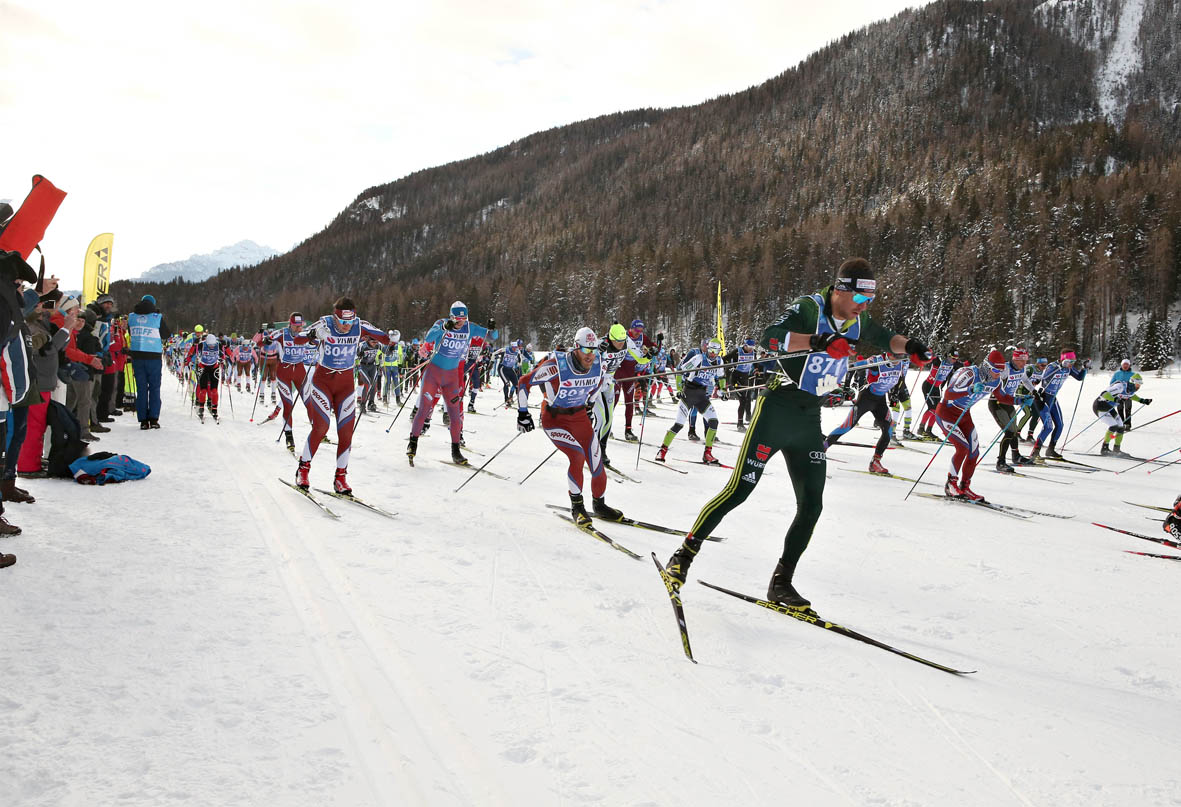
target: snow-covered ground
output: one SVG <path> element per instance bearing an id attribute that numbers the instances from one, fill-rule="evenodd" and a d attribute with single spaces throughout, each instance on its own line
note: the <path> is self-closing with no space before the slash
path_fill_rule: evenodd
<path id="1" fill-rule="evenodd" d="M 125 415 L 99 445 L 150 463 L 148 480 L 97 489 L 49 479 L 26 482 L 38 503 L 8 508 L 25 533 L 0 544 L 20 560 L 0 574 L 0 805 L 757 805 L 1164 805 L 1181 803 L 1181 763 L 1175 740 L 1181 720 L 1181 564 L 1123 553 L 1173 550 L 1090 526 L 1092 520 L 1159 536 L 1151 513 L 1120 500 L 1172 505 L 1181 469 L 1113 475 L 1129 462 L 1084 458 L 1108 470 L 1093 475 L 1039 468 L 1040 479 L 1003 478 L 983 466 L 974 487 L 997 501 L 1075 516 L 1022 521 L 961 505 L 904 496 L 907 484 L 848 472 L 868 464 L 869 450 L 835 447 L 823 514 L 796 581 L 823 615 L 920 655 L 979 673 L 958 678 L 691 584 L 683 592 L 697 666 L 684 659 L 667 597 L 651 562 L 632 560 L 559 521 L 542 505 L 566 502 L 564 466 L 556 456 L 524 485 L 481 476 L 455 494 L 466 473 L 441 463 L 449 449 L 438 417 L 411 470 L 403 458 L 406 423 L 366 417 L 358 429 L 350 475 L 359 496 L 401 513 L 394 521 L 330 499 L 341 520 L 332 521 L 276 480 L 295 471 L 274 424 L 250 425 L 244 399 L 220 426 L 195 422 L 172 381 L 160 431 L 139 432 Z M 690 576 L 762 596 L 794 509 L 788 474 L 775 459 L 758 490 L 717 529 L 728 541 L 706 545 Z M 643 482 L 609 483 L 608 500 L 636 517 L 684 527 L 728 478 L 726 470 L 676 463 L 688 476 L 636 461 L 634 446 L 612 442 L 613 460 Z M 523 435 L 489 467 L 517 480 L 552 450 L 543 433 Z M 516 434 L 512 412 L 468 417 L 468 444 L 489 456 Z M 1147 456 L 1181 445 L 1181 415 L 1128 436 L 1127 450 Z M 668 557 L 677 538 L 608 524 L 604 530 L 634 551 Z M 1181 409 L 1181 381 L 1148 378 L 1146 418 Z M 897 473 L 918 474 L 929 455 L 892 449 L 886 463 Z M 1075 429 L 1091 420 L 1089 402 L 1107 381 L 1103 373 L 1088 379 Z M 328 445 L 313 465 L 313 484 L 328 487 L 333 465 Z M 701 448 L 680 436 L 671 456 L 697 459 Z M 987 441 L 996 432 L 982 403 L 973 411 Z M 657 441 L 670 420 L 645 424 L 645 441 Z M 927 477 L 939 482 L 946 464 L 941 454 Z M 1061 395 L 1069 410 L 1078 387 L 1070 380 Z M 499 396 L 491 391 L 476 406 L 488 414 Z M 827 428 L 844 416 L 844 409 L 824 412 Z M 849 437 L 869 443 L 876 433 L 858 429 Z M 1097 426 L 1076 442 L 1082 448 L 1098 437 Z M 726 402 L 722 420 L 734 421 L 736 403 Z"/>

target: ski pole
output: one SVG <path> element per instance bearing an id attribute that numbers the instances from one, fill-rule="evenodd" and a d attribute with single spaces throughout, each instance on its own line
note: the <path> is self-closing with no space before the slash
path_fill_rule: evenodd
<path id="1" fill-rule="evenodd" d="M 524 478 L 520 480 L 518 484 L 522 484 L 553 457 L 557 453 L 558 449 L 556 448 L 531 471 Z"/>
<path id="2" fill-rule="evenodd" d="M 463 487 L 485 469 L 487 465 L 512 444 L 512 443 L 525 432 L 518 431 L 503 447 L 496 452 L 478 468 L 462 483 L 454 491 L 459 492 Z"/>
<path id="3" fill-rule="evenodd" d="M 638 470 L 641 457 L 645 424 L 647 411 L 647 406 L 646 401 L 641 415 L 641 425 L 639 439 L 637 446 L 636 470 Z"/>
<path id="4" fill-rule="evenodd" d="M 683 370 L 675 369 L 660 372 L 621 378 L 617 378 L 616 383 L 647 378 L 654 378 L 660 376 L 670 376 L 681 375 L 688 372 L 692 372 L 694 368 Z M 767 354 L 761 361 L 787 359 L 807 356 L 816 351 L 808 349 L 786 353 L 779 353 Z M 746 363 L 746 361 L 736 361 L 711 365 L 711 369 L 723 369 Z M 860 369 L 871 365 L 860 365 Z"/>
<path id="5" fill-rule="evenodd" d="M 236 419 L 234 409 L 232 391 L 231 386 L 227 381 L 225 382 L 227 399 L 230 405 L 232 419 Z"/>
<path id="6" fill-rule="evenodd" d="M 409 402 L 411 395 L 408 389 L 403 396 L 403 401 L 392 419 L 390 424 L 385 431 L 388 434 L 403 410 Z M 411 373 L 407 374 L 407 383 L 410 377 L 415 376 L 420 373 L 427 364 L 424 363 L 415 368 Z"/>
<path id="7" fill-rule="evenodd" d="M 1066 430 L 1066 434 L 1069 436 L 1081 398 L 1082 389 L 1083 387 L 1082 381 L 1080 378 L 1080 387 L 1076 401 L 1069 424 Z M 1065 447 L 1065 442 L 1062 446 Z M 1084 372 L 1084 378 L 1085 376 L 1085 370 Z"/>
<path id="8" fill-rule="evenodd" d="M 1019 414 L 1024 411 L 1026 404 L 1024 404 L 1015 411 L 1013 415 L 981 455 L 978 462 L 982 462 L 992 448 L 1002 436 L 1008 432 L 1009 427 L 1016 419 Z"/>
<path id="9" fill-rule="evenodd" d="M 1063 443 L 1063 449 L 1072 441 L 1101 420 L 1102 416 L 1097 417 L 1086 426 Z"/>
<path id="10" fill-rule="evenodd" d="M 1160 459 L 1174 452 L 1181 451 L 1181 447 L 1172 449 L 1154 457 L 1140 461 L 1122 471 L 1116 471 L 1117 475 L 1134 469 L 1140 466 Z M 1163 466 L 1161 468 L 1168 467 L 1180 460 L 1174 460 L 1174 461 Z M 1152 470 L 1161 470 L 1159 468 Z M 1149 471 L 1151 474 L 1153 471 Z"/>
<path id="11" fill-rule="evenodd" d="M 256 381 L 256 389 L 251 413 L 249 421 L 251 424 L 254 420 L 254 415 L 256 410 L 259 397 L 263 386 Z M 253 377 L 248 377 L 248 381 Z"/>
<path id="12" fill-rule="evenodd" d="M 959 423 L 969 410 L 964 408 L 955 422 L 952 429 L 947 431 L 947 434 L 934 453 L 931 459 L 926 466 L 904 498 L 905 502 L 921 480 L 923 476 L 933 463 L 940 451 L 949 440 L 952 433 L 956 431 Z"/>
<path id="13" fill-rule="evenodd" d="M 1084 453 L 1089 453 L 1097 446 L 1103 441 L 1106 436 L 1106 431 L 1104 436 L 1091 445 Z M 1143 409 L 1145 405 L 1141 405 L 1141 407 L 1134 412 L 1129 414 L 1128 421 L 1130 421 L 1131 417 L 1138 413 Z M 1125 433 L 1126 433 L 1131 431 L 1135 429 L 1128 429 Z M 1121 418 L 1121 426 L 1125 423 Z M 1157 422 L 1155 421 L 1151 421 L 1148 423 Z M 1161 417 L 1156 420 L 1162 419 Z M 1138 426 L 1133 428 L 1139 428 Z M 1163 416 L 1168 417 L 1169 415 Z M 1141 424 L 1144 425 L 1149 425 L 1147 424 Z"/>

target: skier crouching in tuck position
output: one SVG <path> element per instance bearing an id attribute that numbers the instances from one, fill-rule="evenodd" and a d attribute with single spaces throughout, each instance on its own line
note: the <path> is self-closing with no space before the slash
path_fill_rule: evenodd
<path id="1" fill-rule="evenodd" d="M 676 588 L 684 583 L 690 564 L 709 535 L 726 514 L 742 503 L 756 487 L 768 461 L 777 452 L 783 452 L 796 497 L 796 514 L 786 534 L 783 550 L 770 582 L 767 599 L 797 609 L 807 609 L 811 603 L 794 588 L 793 579 L 797 563 L 807 547 L 823 507 L 826 464 L 820 414 L 823 397 L 843 383 L 855 342 L 873 343 L 899 354 L 906 353 L 917 367 L 930 362 L 931 354 L 924 343 L 895 333 L 872 320 L 865 311 L 876 294 L 876 281 L 867 260 L 855 258 L 843 262 L 832 286 L 797 299 L 762 335 L 762 346 L 775 353 L 784 350 L 801 355 L 778 359 L 779 374 L 769 380 L 766 392 L 757 403 L 731 476 L 725 488 L 705 505 L 681 547 L 670 557 L 666 572 Z"/>

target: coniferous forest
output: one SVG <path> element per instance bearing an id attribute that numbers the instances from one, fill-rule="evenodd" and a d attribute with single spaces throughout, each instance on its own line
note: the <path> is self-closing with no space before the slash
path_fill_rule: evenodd
<path id="1" fill-rule="evenodd" d="M 1128 0 L 943 0 L 842 37 L 779 76 L 748 90 L 684 108 L 631 110 L 540 132 L 490 153 L 426 170 L 366 190 L 328 225 L 289 252 L 250 269 L 230 269 L 202 283 L 114 283 L 121 310 L 151 291 L 176 326 L 250 332 L 295 310 L 319 316 L 343 293 L 356 298 L 362 317 L 417 336 L 459 298 L 480 322 L 494 315 L 506 336 L 527 338 L 542 350 L 585 324 L 598 328 L 637 316 L 684 344 L 713 332 L 718 281 L 722 282 L 727 340 L 757 334 L 795 296 L 826 284 L 844 257 L 868 257 L 882 282 L 871 313 L 899 330 L 925 338 L 937 349 L 1021 343 L 1046 356 L 1064 346 L 1116 362 L 1124 354 L 1144 363 L 1172 359 L 1181 329 L 1171 312 L 1181 270 L 1181 2 L 1146 0 L 1134 42 L 1140 65 L 1115 87 L 1103 80 Z"/>

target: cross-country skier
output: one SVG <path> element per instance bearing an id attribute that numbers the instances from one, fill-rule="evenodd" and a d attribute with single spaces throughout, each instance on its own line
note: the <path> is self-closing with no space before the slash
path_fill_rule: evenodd
<path id="1" fill-rule="evenodd" d="M 1021 455 L 1019 449 L 1019 430 L 1017 420 L 1019 412 L 1029 404 L 1036 389 L 1026 369 L 1029 353 L 1025 348 L 1014 347 L 1001 373 L 1000 382 L 988 400 L 988 410 L 1004 434 L 1000 441 L 996 463 L 996 470 L 1001 473 L 1014 473 L 1014 466 L 1030 465 L 1033 461 Z M 1012 465 L 1005 462 L 1006 450 L 1011 451 Z"/>
<path id="2" fill-rule="evenodd" d="M 391 330 L 387 333 L 391 342 L 382 350 L 381 359 L 384 386 L 382 396 L 384 404 L 388 406 L 391 392 L 392 390 L 396 405 L 401 405 L 401 392 L 399 384 L 400 370 L 404 362 L 405 349 L 401 341 L 401 333 L 397 330 Z"/>
<path id="3" fill-rule="evenodd" d="M 599 356 L 604 375 L 604 381 L 599 390 L 593 397 L 592 402 L 593 409 L 592 420 L 596 425 L 602 460 L 605 466 L 610 464 L 607 447 L 613 421 L 613 415 L 616 398 L 615 389 L 615 372 L 621 365 L 627 355 L 627 330 L 619 323 L 614 323 L 608 330 L 607 336 L 601 339 L 598 346 Z"/>
<path id="4" fill-rule="evenodd" d="M 1143 383 L 1142 375 L 1133 372 L 1125 381 L 1113 381 L 1109 386 L 1093 403 L 1092 410 L 1108 428 L 1103 439 L 1101 454 L 1111 454 L 1118 457 L 1127 457 L 1121 447 L 1124 434 L 1128 429 L 1127 422 L 1121 413 L 1125 401 L 1129 407 L 1132 400 L 1146 405 L 1151 404 L 1152 399 L 1140 397 L 1137 394 Z M 1114 448 L 1110 449 L 1108 444 L 1114 436 Z"/>
<path id="5" fill-rule="evenodd" d="M 963 365 L 959 360 L 960 356 L 958 349 L 952 349 L 947 357 L 936 357 L 932 363 L 928 377 L 923 381 L 921 386 L 924 396 L 926 408 L 920 421 L 918 436 L 933 440 L 937 439 L 932 430 L 935 423 L 935 411 L 939 404 L 942 394 L 942 386 L 951 375 Z"/>
<path id="6" fill-rule="evenodd" d="M 346 296 L 335 301 L 333 314 L 323 316 L 294 339 L 296 344 L 307 344 L 313 340 L 319 344 L 318 361 L 306 386 L 305 397 L 311 430 L 300 457 L 296 475 L 296 485 L 307 490 L 311 462 L 334 416 L 337 424 L 337 452 L 334 491 L 347 495 L 352 493 L 346 478 L 352 438 L 357 416 L 354 376 L 355 357 L 362 337 L 370 337 L 381 343 L 388 343 L 386 332 L 357 317 L 354 301 Z"/>
<path id="7" fill-rule="evenodd" d="M 992 349 L 981 365 L 968 364 L 956 371 L 947 383 L 942 400 L 936 410 L 936 421 L 954 449 L 944 490 L 947 497 L 962 498 L 972 501 L 984 501 L 984 497 L 971 490 L 970 483 L 980 457 L 980 442 L 970 412 L 972 405 L 989 396 L 1000 383 L 1006 360 L 1001 350 Z"/>
<path id="8" fill-rule="evenodd" d="M 1163 530 L 1177 540 L 1181 540 L 1181 494 L 1174 500 L 1173 510 L 1166 518 L 1162 526 Z"/>
<path id="9" fill-rule="evenodd" d="M 292 312 L 285 328 L 271 331 L 269 336 L 279 348 L 276 378 L 283 415 L 283 433 L 288 450 L 294 453 L 295 448 L 292 429 L 292 412 L 297 396 L 307 400 L 306 388 L 309 361 L 314 363 L 317 356 L 317 345 L 309 343 L 301 336 L 306 323 L 301 312 Z"/>
<path id="10" fill-rule="evenodd" d="M 543 360 L 519 381 L 517 395 L 519 431 L 528 432 L 534 429 L 533 417 L 528 410 L 528 391 L 535 386 L 541 387 L 544 395 L 541 416 L 541 426 L 551 441 L 568 458 L 568 487 L 572 515 L 576 523 L 583 526 L 591 524 L 592 520 L 585 508 L 583 496 L 583 465 L 590 467 L 594 515 L 608 520 L 620 521 L 624 514 L 605 503 L 606 473 L 600 450 L 597 425 L 593 421 L 595 407 L 588 405 L 603 384 L 604 374 L 598 338 L 590 327 L 582 327 L 576 334 L 573 347 L 569 352 L 555 352 Z"/>
<path id="11" fill-rule="evenodd" d="M 495 340 L 499 334 L 491 317 L 486 327 L 470 322 L 468 318 L 468 308 L 462 301 L 456 301 L 451 306 L 448 318 L 436 321 L 424 338 L 418 354 L 428 363 L 420 374 L 421 383 L 418 410 L 413 419 L 407 450 L 408 459 L 412 462 L 417 450 L 417 443 L 424 423 L 441 397 L 448 413 L 452 447 L 452 462 L 459 465 L 469 464 L 460 451 L 463 427 L 462 383 L 460 366 L 467 354 L 471 338 L 477 336 Z"/>
<path id="12" fill-rule="evenodd" d="M 208 399 L 210 412 L 215 422 L 218 421 L 219 388 L 220 382 L 219 372 L 224 353 L 216 335 L 209 333 L 200 342 L 193 342 L 184 359 L 184 367 L 196 366 L 198 374 L 196 394 L 198 419 L 203 423 L 205 403 Z"/>
<path id="13" fill-rule="evenodd" d="M 1040 376 L 1041 386 L 1041 407 L 1040 418 L 1043 428 L 1038 435 L 1032 455 L 1035 463 L 1041 462 L 1041 449 L 1048 435 L 1046 457 L 1054 459 L 1063 459 L 1055 448 L 1064 426 L 1061 408 L 1057 400 L 1057 395 L 1068 376 L 1083 381 L 1090 364 L 1089 360 L 1085 362 L 1082 371 L 1076 367 L 1076 354 L 1072 351 L 1063 351 L 1058 362 L 1050 363 Z"/>
<path id="14" fill-rule="evenodd" d="M 905 371 L 888 394 L 887 399 L 895 425 L 894 431 L 896 443 L 900 425 L 902 438 L 910 440 L 916 439 L 916 435 L 911 430 L 912 419 L 911 396 L 907 383 Z"/>
<path id="15" fill-rule="evenodd" d="M 736 425 L 738 431 L 745 431 L 744 421 L 750 419 L 752 402 L 756 395 L 756 391 L 748 388 L 752 386 L 751 380 L 756 356 L 756 342 L 754 338 L 748 338 L 737 348 L 724 356 L 723 362 L 728 364 L 738 362 L 729 370 L 727 387 L 737 389 L 736 395 L 739 402 Z"/>
<path id="16" fill-rule="evenodd" d="M 705 351 L 685 360 L 678 368 L 677 384 L 679 405 L 676 420 L 666 433 L 661 446 L 655 458 L 656 462 L 665 462 L 668 451 L 677 434 L 684 426 L 692 409 L 700 413 L 705 421 L 705 445 L 702 462 L 708 465 L 721 465 L 720 461 L 711 453 L 716 435 L 719 420 L 710 398 L 716 383 L 722 389 L 724 398 L 729 396 L 724 391 L 725 385 L 724 370 L 717 367 L 722 363 L 719 354 L 722 346 L 715 340 L 708 340 Z"/>
<path id="17" fill-rule="evenodd" d="M 499 362 L 499 375 L 503 384 L 503 396 L 506 407 L 510 406 L 519 382 L 520 368 L 524 346 L 523 340 L 516 340 L 497 351 Z"/>
<path id="18" fill-rule="evenodd" d="M 1134 372 L 1132 368 L 1132 363 L 1130 359 L 1124 358 L 1121 362 L 1119 369 L 1114 372 L 1109 384 L 1118 381 L 1126 381 L 1130 379 Z M 1119 414 L 1123 421 L 1122 425 L 1125 431 L 1131 429 L 1131 402 L 1130 398 L 1125 398 L 1118 401 L 1119 405 Z"/>
<path id="19" fill-rule="evenodd" d="M 645 323 L 639 318 L 633 320 L 627 334 L 627 354 L 616 372 L 616 400 L 622 397 L 625 404 L 625 440 L 630 442 L 639 440 L 632 430 L 632 425 L 635 406 L 641 399 L 641 392 L 638 381 L 635 377 L 639 375 L 638 366 L 646 364 L 650 361 L 650 351 L 654 351 L 658 346 L 647 337 Z"/>
<path id="20" fill-rule="evenodd" d="M 881 462 L 884 451 L 888 448 L 893 431 L 893 421 L 885 396 L 904 377 L 910 361 L 904 357 L 893 357 L 883 354 L 867 360 L 866 384 L 859 391 L 853 409 L 842 424 L 831 432 L 824 442 L 825 451 L 855 426 L 866 412 L 873 413 L 875 424 L 881 431 L 875 447 L 875 451 L 868 468 L 871 473 L 890 474 Z"/>
<path id="21" fill-rule="evenodd" d="M 853 349 L 851 343 L 875 343 L 895 353 L 907 353 L 918 367 L 930 361 L 930 353 L 923 343 L 897 334 L 873 321 L 865 312 L 876 293 L 876 283 L 868 261 L 856 257 L 842 264 L 832 285 L 816 293 L 798 298 L 781 318 L 763 332 L 761 344 L 770 351 L 788 350 L 795 355 L 777 360 L 780 373 L 770 379 L 765 394 L 759 398 L 731 477 L 725 488 L 705 505 L 681 547 L 671 557 L 666 569 L 675 587 L 683 584 L 693 558 L 722 518 L 746 499 L 758 483 L 769 459 L 777 452 L 783 452 L 795 493 L 796 511 L 768 589 L 767 599 L 800 610 L 811 605 L 793 586 L 793 577 L 799 560 L 809 542 L 823 507 L 826 464 L 820 414 L 822 397 L 843 383 Z"/>
<path id="22" fill-rule="evenodd" d="M 361 383 L 361 397 L 358 408 L 360 412 L 377 412 L 375 401 L 377 391 L 379 343 L 370 337 L 364 337 L 357 352 L 357 366 Z"/>

